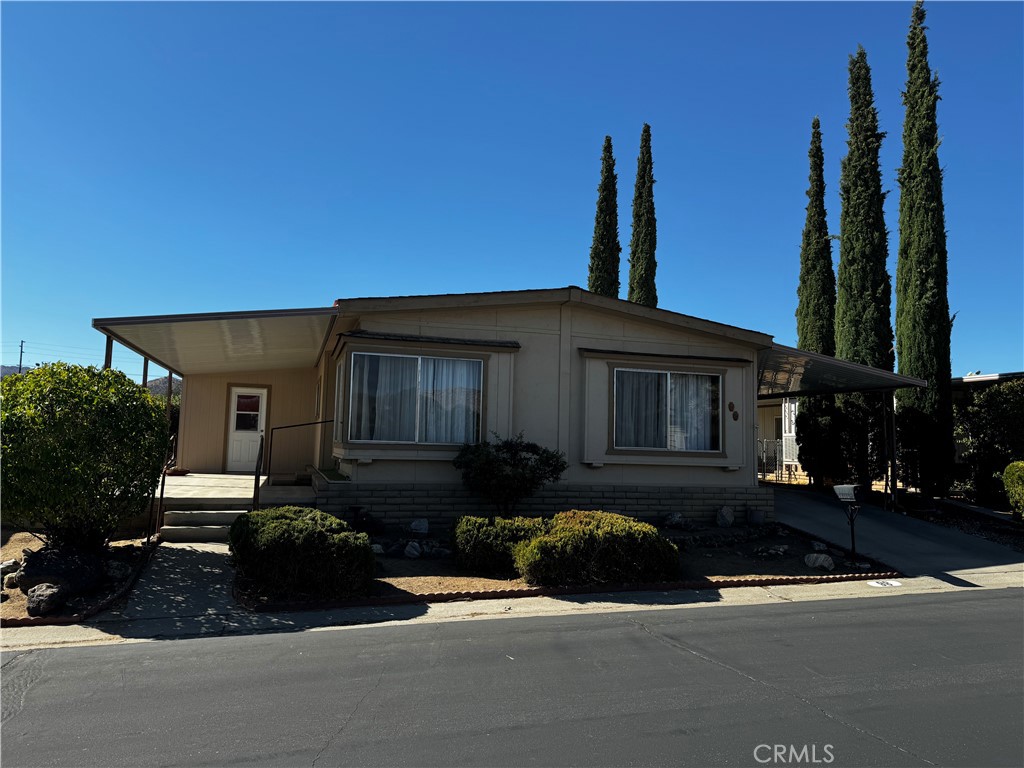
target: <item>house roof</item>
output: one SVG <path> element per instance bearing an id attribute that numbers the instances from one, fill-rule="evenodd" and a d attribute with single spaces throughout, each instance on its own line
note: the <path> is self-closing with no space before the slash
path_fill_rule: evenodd
<path id="1" fill-rule="evenodd" d="M 314 366 L 337 316 L 335 307 L 318 308 L 170 315 L 93 319 L 93 327 L 158 364 L 180 375 L 278 369 Z"/>
<path id="2" fill-rule="evenodd" d="M 773 343 L 771 335 L 665 310 L 601 296 L 570 285 L 565 288 L 481 293 L 339 299 L 330 307 L 93 319 L 94 328 L 178 375 L 281 369 L 316 365 L 336 325 L 348 332 L 361 332 L 353 326 L 360 316 L 380 312 L 395 313 L 442 309 L 465 309 L 557 304 L 573 304 L 711 336 L 724 337 L 748 347 L 759 356 L 759 398 L 827 392 L 860 391 L 925 385 L 923 381 Z"/>
<path id="3" fill-rule="evenodd" d="M 873 391 L 925 386 L 927 382 L 921 379 L 905 376 L 820 354 L 773 343 L 771 348 L 759 353 L 759 378 L 758 399 L 832 393 Z"/>

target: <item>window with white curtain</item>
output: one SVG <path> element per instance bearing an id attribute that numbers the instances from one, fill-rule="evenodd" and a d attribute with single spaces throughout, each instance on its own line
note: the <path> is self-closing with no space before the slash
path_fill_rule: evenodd
<path id="1" fill-rule="evenodd" d="M 614 369 L 614 447 L 618 449 L 644 449 L 684 452 L 721 450 L 720 401 L 720 375 L 634 369 Z"/>
<path id="2" fill-rule="evenodd" d="M 367 353 L 354 353 L 352 357 L 349 406 L 349 440 L 359 442 L 450 444 L 477 443 L 480 438 L 482 375 L 482 360 Z"/>

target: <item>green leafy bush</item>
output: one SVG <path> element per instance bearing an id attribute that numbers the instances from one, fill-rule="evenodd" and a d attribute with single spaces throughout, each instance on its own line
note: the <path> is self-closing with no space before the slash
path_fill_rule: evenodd
<path id="1" fill-rule="evenodd" d="M 247 513 L 236 518 L 229 531 L 229 543 L 238 571 L 272 594 L 302 594 L 320 597 L 345 597 L 366 594 L 373 578 L 375 560 L 367 534 L 353 532 L 347 523 L 315 509 L 295 507 L 278 507 Z"/>
<path id="2" fill-rule="evenodd" d="M 557 481 L 568 467 L 564 454 L 524 440 L 523 433 L 511 438 L 463 446 L 453 462 L 455 468 L 461 471 L 463 483 L 476 495 L 495 504 L 504 517 L 509 517 L 515 506 L 519 501 L 533 494 L 546 484 Z"/>
<path id="3" fill-rule="evenodd" d="M 975 502 L 984 506 L 999 507 L 1005 503 L 1004 488 L 999 479 L 999 473 L 1009 463 L 1024 458 L 1024 379 L 1016 379 L 981 388 L 971 393 L 966 403 L 955 408 L 955 435 L 962 449 L 962 459 L 969 468 L 964 484 Z"/>
<path id="4" fill-rule="evenodd" d="M 515 574 L 515 564 L 513 554 L 515 546 L 545 532 L 548 524 L 542 519 L 522 517 L 489 519 L 481 517 L 464 516 L 457 521 L 454 531 L 454 540 L 457 559 L 460 565 L 469 570 L 477 573 L 507 576 Z"/>
<path id="5" fill-rule="evenodd" d="M 679 569 L 679 554 L 675 545 L 661 536 L 653 526 L 620 515 L 598 511 L 588 512 L 574 510 L 558 514 L 552 519 L 548 532 L 518 545 L 513 553 L 517 570 L 528 583 L 550 586 L 576 585 L 606 583 L 634 583 L 667 580 L 677 577 Z"/>
<path id="6" fill-rule="evenodd" d="M 1024 512 L 1024 461 L 1015 461 L 1008 465 L 1002 473 L 1002 479 L 1009 502 L 1015 518 L 1019 520 Z"/>
<path id="7" fill-rule="evenodd" d="M 3 378 L 0 388 L 0 446 L 2 453 L 2 495 L 5 521 L 19 526 L 40 528 L 47 543 L 53 549 L 94 551 L 103 549 L 123 521 L 143 513 L 159 477 L 167 442 L 167 425 L 164 413 L 148 391 L 117 370 L 55 363 Z"/>

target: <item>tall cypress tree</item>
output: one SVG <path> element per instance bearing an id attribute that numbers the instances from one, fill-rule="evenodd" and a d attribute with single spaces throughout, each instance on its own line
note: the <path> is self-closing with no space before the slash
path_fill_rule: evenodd
<path id="1" fill-rule="evenodd" d="M 900 373 L 928 380 L 928 388 L 899 390 L 898 395 L 899 432 L 907 478 L 929 495 L 946 493 L 953 455 L 950 346 L 951 326 L 947 293 L 947 255 L 941 168 L 938 159 L 939 140 L 936 115 L 939 82 L 929 68 L 924 5 L 918 0 L 913 9 L 908 37 L 907 82 L 903 98 L 905 109 L 903 162 L 897 176 L 900 187 L 899 225 L 900 237 L 896 277 L 896 346 Z"/>
<path id="2" fill-rule="evenodd" d="M 613 298 L 618 298 L 620 286 L 619 274 L 621 246 L 619 240 L 617 206 L 617 181 L 611 136 L 606 136 L 604 140 L 593 240 L 590 255 L 588 289 L 595 293 Z"/>
<path id="3" fill-rule="evenodd" d="M 841 205 L 840 258 L 837 281 L 836 325 L 836 355 L 840 358 L 890 371 L 894 364 L 893 334 L 891 322 L 891 280 L 886 268 L 888 250 L 883 208 L 885 194 L 882 190 L 879 155 L 884 133 L 879 131 L 866 52 L 860 47 L 849 63 L 849 94 L 851 109 L 848 124 L 848 153 L 841 163 L 840 197 Z M 857 482 L 865 484 L 884 474 L 886 457 L 885 396 L 857 393 L 836 397 L 844 417 L 845 437 L 843 445 L 849 467 Z"/>
<path id="4" fill-rule="evenodd" d="M 835 356 L 835 320 L 836 282 L 833 270 L 831 242 L 828 231 L 825 204 L 824 160 L 819 118 L 815 117 L 812 122 L 811 142 L 808 155 L 810 168 L 807 208 L 800 253 L 800 275 L 798 289 L 797 326 L 798 346 L 803 349 L 831 356 Z M 800 464 L 810 477 L 813 485 L 822 485 L 826 478 L 836 478 L 841 472 L 838 445 L 834 432 L 836 427 L 834 395 L 804 397 L 800 402 L 796 422 L 796 432 Z"/>
<path id="5" fill-rule="evenodd" d="M 650 126 L 645 123 L 642 132 L 633 203 L 632 234 L 630 244 L 628 301 L 652 307 L 657 307 L 657 295 L 655 281 L 656 222 L 653 189 L 654 184 Z"/>

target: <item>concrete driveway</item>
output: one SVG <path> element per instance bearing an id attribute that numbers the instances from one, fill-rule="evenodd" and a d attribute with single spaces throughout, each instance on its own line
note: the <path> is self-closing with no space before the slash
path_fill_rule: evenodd
<path id="1" fill-rule="evenodd" d="M 974 586 L 970 574 L 1003 572 L 1019 574 L 1016 586 L 1024 586 L 1024 554 L 977 536 L 864 504 L 856 520 L 856 539 L 858 553 L 880 560 L 908 576 L 929 576 L 957 586 Z M 778 521 L 844 547 L 850 546 L 850 532 L 844 507 L 840 502 L 807 490 L 777 488 L 775 492 L 775 508 Z"/>

